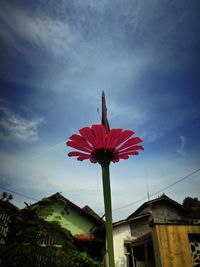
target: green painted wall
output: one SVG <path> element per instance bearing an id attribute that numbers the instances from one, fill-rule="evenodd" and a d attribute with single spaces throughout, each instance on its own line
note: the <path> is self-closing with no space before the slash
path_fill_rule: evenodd
<path id="1" fill-rule="evenodd" d="M 93 227 L 94 223 L 82 215 L 77 212 L 76 209 L 69 207 L 65 210 L 66 205 L 62 205 L 62 203 L 49 203 L 39 209 L 38 210 L 38 215 L 47 221 L 58 221 L 62 228 L 69 230 L 74 236 L 74 234 L 89 233 L 90 229 Z"/>

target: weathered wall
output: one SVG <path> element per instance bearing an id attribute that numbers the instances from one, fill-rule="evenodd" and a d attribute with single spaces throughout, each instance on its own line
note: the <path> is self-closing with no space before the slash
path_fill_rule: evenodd
<path id="1" fill-rule="evenodd" d="M 147 216 L 148 217 L 141 218 L 137 220 L 134 220 L 130 222 L 131 229 L 131 233 L 132 237 L 136 238 L 140 236 L 144 236 L 142 235 L 146 234 L 151 231 L 151 229 L 149 225 L 149 220 L 148 222 L 149 217 Z"/>
<path id="2" fill-rule="evenodd" d="M 93 223 L 74 209 L 70 207 L 66 210 L 65 206 L 59 203 L 49 203 L 51 204 L 45 206 L 41 209 L 38 210 L 39 216 L 46 220 L 47 221 L 56 221 L 60 224 L 62 228 L 69 230 L 73 235 L 75 234 L 88 233 L 93 226 Z"/>
<path id="3" fill-rule="evenodd" d="M 162 203 L 159 205 L 155 205 L 152 209 L 153 216 L 155 219 L 170 220 L 176 220 L 185 219 L 185 213 L 184 213 L 177 208 L 174 207 L 169 205 L 166 203 Z"/>
<path id="4" fill-rule="evenodd" d="M 156 217 L 169 220 L 170 219 L 172 220 L 185 219 L 186 215 L 185 213 L 175 206 L 171 205 L 170 206 L 168 202 L 163 202 L 159 203 L 155 203 L 154 205 L 150 206 L 147 207 L 142 210 L 139 214 L 140 215 L 145 214 L 149 212 L 153 213 L 153 216 Z"/>
<path id="5" fill-rule="evenodd" d="M 130 239 L 131 237 L 130 227 L 128 223 L 120 225 L 119 225 L 113 228 L 113 240 L 114 244 L 115 262 L 115 267 L 122 267 L 127 266 L 127 257 L 125 254 L 126 251 L 125 250 L 124 241 Z"/>
<path id="6" fill-rule="evenodd" d="M 171 206 L 167 203 L 159 203 L 151 207 L 151 206 L 146 207 L 140 214 L 140 215 L 144 214 L 148 212 L 151 212 L 152 216 L 155 220 L 160 220 L 158 221 L 166 222 L 169 220 L 176 220 L 185 219 L 185 215 L 183 212 L 176 208 L 172 206 Z M 135 220 L 131 221 L 131 233 L 133 237 L 137 237 L 145 234 L 151 231 L 151 229 L 149 226 L 149 218 L 148 216 Z"/>
<path id="7" fill-rule="evenodd" d="M 192 267 L 193 265 L 191 253 L 191 246 L 190 248 L 188 233 L 200 233 L 200 225 L 167 225 L 161 224 L 163 225 L 156 225 L 152 228 L 154 247 L 155 257 L 156 263 L 156 267 Z"/>

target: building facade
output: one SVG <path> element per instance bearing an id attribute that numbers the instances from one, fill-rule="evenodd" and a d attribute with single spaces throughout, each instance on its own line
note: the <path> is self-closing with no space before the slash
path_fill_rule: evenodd
<path id="1" fill-rule="evenodd" d="M 114 233 L 115 261 L 116 267 L 120 267 L 124 266 L 131 267 L 182 267 L 182 266 L 187 267 L 200 266 L 200 260 L 199 239 L 200 230 L 199 225 L 200 221 L 191 219 L 187 210 L 180 204 L 163 194 L 162 196 L 150 201 L 144 203 L 133 213 L 125 220 L 118 222 L 113 225 Z M 180 239 L 182 235 L 184 239 Z"/>

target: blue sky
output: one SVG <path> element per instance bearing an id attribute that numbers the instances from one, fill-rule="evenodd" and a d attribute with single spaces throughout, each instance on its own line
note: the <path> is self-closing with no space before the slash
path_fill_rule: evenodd
<path id="1" fill-rule="evenodd" d="M 1 26 L 0 31 L 0 142 L 1 146 L 0 159 L 0 191 L 6 188 L 37 199 L 59 192 L 79 206 L 90 205 L 98 214 L 103 215 L 103 202 L 100 166 L 85 162 L 77 162 L 75 158 L 68 158 L 67 153 L 71 150 L 64 145 L 71 134 L 77 133 L 80 128 L 100 122 L 100 116 L 97 110 L 101 108 L 101 91 L 104 90 L 106 94 L 109 120 L 111 128 L 119 128 L 130 129 L 143 139 L 144 150 L 136 157 L 111 165 L 111 178 L 113 210 L 146 197 L 148 188 L 151 195 L 200 167 L 200 119 L 200 79 L 198 74 L 200 65 L 199 44 L 200 21 L 199 16 L 200 4 L 198 0 L 187 1 L 183 0 L 171 1 L 154 0 L 150 1 L 132 0 L 101 1 L 93 0 L 55 1 L 29 0 L 7 1 L 1 0 L 0 19 Z M 199 171 L 189 178 L 165 191 L 168 196 L 180 202 L 187 196 L 200 197 L 200 189 Z M 123 219 L 135 210 L 141 203 L 117 210 L 113 214 L 114 220 Z M 15 204 L 22 208 L 23 201 L 34 203 L 29 199 L 13 194 Z"/>

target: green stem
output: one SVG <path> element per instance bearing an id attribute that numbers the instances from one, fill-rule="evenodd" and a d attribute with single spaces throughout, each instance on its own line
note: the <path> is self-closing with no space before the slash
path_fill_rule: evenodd
<path id="1" fill-rule="evenodd" d="M 101 164 L 102 170 L 103 187 L 104 201 L 105 212 L 106 226 L 106 235 L 108 252 L 109 266 L 109 267 L 113 267 L 115 266 L 114 261 L 114 256 L 113 241 L 113 237 L 112 218 L 112 211 L 111 196 L 110 183 L 109 164 Z"/>

